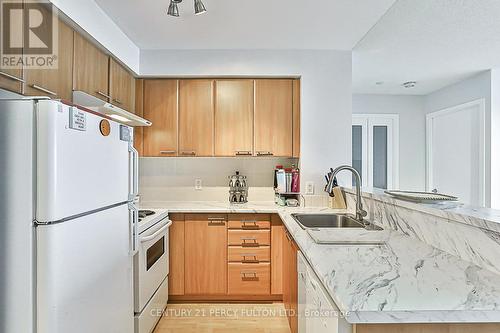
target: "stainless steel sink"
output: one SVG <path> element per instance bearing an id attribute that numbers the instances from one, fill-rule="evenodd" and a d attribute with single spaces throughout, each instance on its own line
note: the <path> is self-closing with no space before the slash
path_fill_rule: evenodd
<path id="1" fill-rule="evenodd" d="M 384 230 L 376 226 L 365 220 L 364 219 L 362 223 L 350 216 L 346 214 L 292 214 L 292 216 L 298 223 L 303 229 L 307 229 L 336 228 L 342 229 L 349 228 L 359 229 L 374 230 Z"/>

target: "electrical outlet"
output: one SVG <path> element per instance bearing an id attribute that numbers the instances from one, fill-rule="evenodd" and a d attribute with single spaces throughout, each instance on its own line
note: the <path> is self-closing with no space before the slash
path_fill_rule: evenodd
<path id="1" fill-rule="evenodd" d="M 313 195 L 314 193 L 314 182 L 306 182 L 306 189 L 305 194 L 308 195 Z"/>
<path id="2" fill-rule="evenodd" d="M 202 190 L 202 180 L 200 179 L 195 179 L 195 190 L 199 190 L 198 191 Z"/>

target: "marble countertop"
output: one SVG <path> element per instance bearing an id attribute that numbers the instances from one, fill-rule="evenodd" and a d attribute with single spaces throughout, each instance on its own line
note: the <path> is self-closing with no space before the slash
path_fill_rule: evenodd
<path id="1" fill-rule="evenodd" d="M 351 323 L 403 323 L 440 322 L 500 322 L 500 276 L 426 244 L 397 232 L 388 232 L 386 245 L 336 245 L 316 244 L 307 232 L 296 223 L 291 214 L 296 213 L 340 212 L 326 208 L 292 208 L 280 207 L 268 202 L 257 202 L 237 206 L 218 202 L 149 202 L 141 204 L 141 208 L 167 208 L 169 212 L 224 213 L 275 213 L 279 214 L 288 230 L 311 265 L 333 300 L 341 311 L 350 313 L 346 320 Z"/>
<path id="2" fill-rule="evenodd" d="M 375 188 L 362 188 L 362 196 L 376 200 L 422 212 L 436 216 L 453 220 L 465 224 L 500 233 L 500 210 L 491 208 L 471 206 L 460 202 L 451 202 L 449 201 L 433 203 L 419 203 L 397 199 L 385 193 L 384 190 Z M 343 188 L 347 193 L 355 194 L 355 189 L 351 188 Z"/>

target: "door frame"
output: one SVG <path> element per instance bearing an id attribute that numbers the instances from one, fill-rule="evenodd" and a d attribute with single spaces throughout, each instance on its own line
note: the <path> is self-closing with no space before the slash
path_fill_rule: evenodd
<path id="1" fill-rule="evenodd" d="M 372 140 L 373 134 L 373 126 L 383 125 L 388 127 L 387 146 L 388 144 L 387 157 L 388 160 L 387 167 L 388 176 L 387 181 L 387 185 L 388 189 L 399 189 L 399 114 L 352 114 L 352 126 L 362 126 L 362 134 L 363 138 L 362 143 L 362 157 L 366 162 L 368 166 L 362 170 L 363 186 L 373 187 L 373 146 L 368 143 Z"/>
<path id="2" fill-rule="evenodd" d="M 486 134 L 485 130 L 486 126 L 485 122 L 486 102 L 484 98 L 479 99 L 439 110 L 426 115 L 426 189 L 428 192 L 432 191 L 433 185 L 433 173 L 432 169 L 433 161 L 432 155 L 433 151 L 432 143 L 433 135 L 433 123 L 435 119 L 441 116 L 462 111 L 464 109 L 479 106 L 479 132 L 480 136 L 479 143 L 479 153 L 480 157 L 479 162 L 479 176 L 480 180 L 479 185 L 479 195 L 480 205 L 485 205 L 486 199 L 486 195 L 485 191 L 486 187 L 486 172 L 485 168 L 486 164 L 485 157 L 486 159 Z"/>

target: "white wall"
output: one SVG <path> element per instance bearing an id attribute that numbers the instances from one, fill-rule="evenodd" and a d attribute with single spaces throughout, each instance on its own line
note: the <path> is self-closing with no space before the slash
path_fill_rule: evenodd
<path id="1" fill-rule="evenodd" d="M 316 50 L 184 50 L 180 51 L 156 50 L 141 50 L 141 75 L 165 76 L 301 76 L 301 170 L 302 190 L 308 180 L 315 183 L 316 193 L 321 193 L 324 183 L 324 175 L 328 168 L 351 162 L 351 52 L 346 51 Z M 350 178 L 348 174 L 344 179 L 348 182 Z"/>
<path id="2" fill-rule="evenodd" d="M 498 163 L 495 169 L 491 162 L 497 159 L 491 157 L 498 155 L 500 150 L 491 144 L 492 136 L 492 71 L 486 71 L 470 78 L 439 90 L 426 96 L 424 104 L 426 114 L 434 112 L 476 100 L 481 99 L 485 99 L 486 109 L 486 115 L 485 119 L 486 125 L 486 137 L 485 176 L 486 182 L 485 186 L 486 198 L 486 205 L 500 208 L 500 188 L 499 190 L 500 179 L 496 176 L 492 174 L 492 170 L 500 170 Z M 496 179 L 494 185 L 491 183 Z M 491 195 L 495 192 L 499 192 L 494 195 Z M 495 204 L 492 204 L 494 200 Z"/>
<path id="3" fill-rule="evenodd" d="M 398 114 L 400 127 L 399 130 L 399 144 L 400 188 L 404 190 L 412 190 L 421 191 L 425 190 L 425 127 L 424 98 L 420 96 L 394 95 L 385 95 L 353 94 L 353 104 L 352 109 L 354 114 Z"/>
<path id="4" fill-rule="evenodd" d="M 104 12 L 93 0 L 50 0 L 53 4 L 96 40 L 117 58 L 136 73 L 139 73 L 139 64 L 140 50 Z"/>

